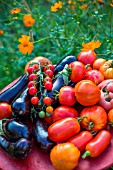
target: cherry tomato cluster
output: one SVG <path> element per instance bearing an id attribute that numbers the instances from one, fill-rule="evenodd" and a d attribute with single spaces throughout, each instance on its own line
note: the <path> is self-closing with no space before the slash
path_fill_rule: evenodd
<path id="1" fill-rule="evenodd" d="M 29 89 L 28 91 L 31 96 L 31 103 L 32 105 L 36 105 L 39 104 L 40 100 L 37 96 L 38 92 L 38 91 L 42 91 L 42 88 L 40 89 L 38 89 L 38 79 L 40 82 L 40 87 L 42 87 L 44 86 L 45 89 L 50 90 L 51 90 L 53 86 L 52 81 L 54 74 L 54 65 L 51 64 L 43 67 L 39 67 L 39 66 L 35 64 L 33 65 L 29 67 L 28 67 L 27 71 L 29 75 L 28 78 L 29 78 L 28 89 Z M 43 102 L 46 107 L 45 112 L 43 109 L 39 112 L 39 116 L 40 118 L 44 118 L 45 116 L 49 117 L 53 112 L 53 108 L 54 107 L 50 106 L 52 102 L 52 99 L 50 97 L 46 96 L 40 96 L 43 97 Z M 40 76 L 44 77 L 42 80 L 40 77 Z"/>

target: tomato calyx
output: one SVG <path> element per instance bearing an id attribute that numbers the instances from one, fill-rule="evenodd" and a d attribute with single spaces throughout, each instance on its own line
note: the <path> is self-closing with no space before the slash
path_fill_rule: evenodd
<path id="1" fill-rule="evenodd" d="M 84 159 L 89 156 L 91 155 L 90 151 L 86 151 L 82 156 L 83 160 Z"/>

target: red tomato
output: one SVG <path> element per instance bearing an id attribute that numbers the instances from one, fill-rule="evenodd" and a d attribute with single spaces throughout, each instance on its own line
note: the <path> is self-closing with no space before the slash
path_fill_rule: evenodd
<path id="1" fill-rule="evenodd" d="M 64 86 L 60 89 L 59 94 L 59 100 L 60 104 L 68 106 L 73 106 L 76 102 L 75 92 L 73 87 L 69 86 Z"/>
<path id="2" fill-rule="evenodd" d="M 71 118 L 67 117 L 69 118 L 65 118 L 57 121 L 50 125 L 48 129 L 48 137 L 53 141 L 57 142 L 61 142 L 65 141 L 76 134 L 80 131 L 80 125 L 77 119 L 73 118 L 69 117 Z"/>
<path id="3" fill-rule="evenodd" d="M 0 102 L 0 120 L 4 118 L 10 118 L 12 114 L 12 110 L 11 105 L 7 104 L 9 103 L 2 102 L 1 104 Z"/>
<path id="4" fill-rule="evenodd" d="M 82 62 L 76 61 L 71 63 L 70 63 L 68 67 L 72 69 L 71 73 L 69 77 L 72 82 L 77 82 L 81 80 L 82 80 L 86 73 L 86 69 L 85 66 Z"/>
<path id="5" fill-rule="evenodd" d="M 78 111 L 75 109 L 71 107 L 67 106 L 60 106 L 56 108 L 53 113 L 53 122 L 54 122 L 67 117 L 76 117 L 74 118 L 78 117 Z"/>
<path id="6" fill-rule="evenodd" d="M 52 103 L 52 99 L 50 97 L 46 96 L 47 97 L 44 97 L 43 101 L 45 105 L 50 105 Z"/>
<path id="7" fill-rule="evenodd" d="M 93 139 L 93 134 L 92 136 L 91 132 L 87 131 L 83 131 L 78 134 L 70 138 L 67 142 L 73 143 L 75 147 L 76 147 L 80 150 L 78 151 L 83 151 L 88 143 Z"/>
<path id="8" fill-rule="evenodd" d="M 108 120 L 109 124 L 113 127 L 113 109 L 111 109 L 110 111 L 109 109 L 108 116 Z"/>
<path id="9" fill-rule="evenodd" d="M 78 61 L 79 61 L 85 64 L 85 65 L 90 64 L 91 66 L 91 68 L 94 62 L 97 58 L 97 57 L 94 51 L 90 50 L 86 52 L 81 52 L 79 53 L 77 59 L 78 57 Z"/>
<path id="10" fill-rule="evenodd" d="M 84 78 L 86 80 L 90 80 L 97 85 L 103 81 L 104 79 L 104 77 L 102 73 L 97 70 L 90 70 L 89 72 L 88 70 Z"/>
<path id="11" fill-rule="evenodd" d="M 98 131 L 99 131 L 105 128 L 107 124 L 107 114 L 105 110 L 100 106 L 96 105 L 92 105 L 94 106 L 90 106 L 85 108 L 81 111 L 80 116 L 84 118 L 80 120 L 82 121 L 80 122 L 81 126 L 87 130 Z"/>
<path id="12" fill-rule="evenodd" d="M 103 65 L 106 61 L 106 60 L 102 58 L 98 58 L 94 61 L 93 65 L 93 69 L 99 70 L 101 65 Z"/>

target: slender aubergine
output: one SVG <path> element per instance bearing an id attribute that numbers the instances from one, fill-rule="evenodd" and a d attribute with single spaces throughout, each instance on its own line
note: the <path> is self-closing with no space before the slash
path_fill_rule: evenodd
<path id="1" fill-rule="evenodd" d="M 0 95 L 0 102 L 5 102 L 11 104 L 11 103 L 13 100 L 18 94 L 19 93 L 20 93 L 23 88 L 28 84 L 28 78 L 27 74 L 24 74 L 14 85 L 2 93 Z"/>
<path id="2" fill-rule="evenodd" d="M 16 97 L 13 101 L 11 105 L 13 113 L 12 116 L 15 118 L 23 118 L 28 117 L 30 116 L 31 104 L 30 100 L 30 96 L 28 92 L 28 88 L 26 86 L 23 91 L 17 96 Z"/>
<path id="3" fill-rule="evenodd" d="M 21 138 L 25 138 L 29 140 L 31 140 L 32 136 L 32 132 L 30 128 L 31 127 L 29 127 L 18 119 L 10 119 L 8 120 L 2 121 L 2 129 L 4 133 L 4 135 L 10 139 L 12 141 L 16 141 L 20 139 Z"/>
<path id="4" fill-rule="evenodd" d="M 2 135 L 0 135 L 0 147 L 7 153 L 12 157 L 18 159 L 23 159 L 31 152 L 32 148 L 31 142 L 25 138 L 22 138 L 15 142 L 13 142 L 9 140 L 5 137 Z"/>
<path id="5" fill-rule="evenodd" d="M 49 153 L 52 148 L 54 147 L 55 143 L 56 142 L 51 141 L 48 136 L 48 126 L 46 122 L 45 121 L 38 118 L 36 121 L 36 118 L 33 124 L 33 138 L 37 146 L 42 149 L 45 153 Z"/>

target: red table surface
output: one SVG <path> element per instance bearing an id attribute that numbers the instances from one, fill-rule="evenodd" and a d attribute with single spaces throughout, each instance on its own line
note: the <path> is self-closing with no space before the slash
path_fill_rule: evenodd
<path id="1" fill-rule="evenodd" d="M 42 151 L 33 143 L 33 147 L 31 152 L 28 156 L 28 157 L 23 160 L 16 160 L 12 158 L 6 153 L 1 149 L 0 150 L 0 168 L 3 170 L 39 170 L 54 170 L 54 169 L 50 161 L 49 154 L 46 154 Z M 78 165 L 75 169 L 76 170 L 104 170 L 112 165 L 113 165 L 113 127 L 112 129 L 109 125 L 108 128 L 108 130 L 112 133 L 112 137 L 111 142 L 109 146 L 104 152 L 104 153 L 99 156 L 100 157 L 94 158 L 88 158 L 84 159 L 80 158 Z M 11 83 L 1 91 L 0 92 L 1 93 L 5 90 L 13 85 L 18 79 Z"/>

